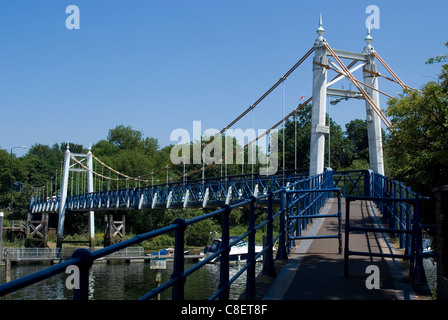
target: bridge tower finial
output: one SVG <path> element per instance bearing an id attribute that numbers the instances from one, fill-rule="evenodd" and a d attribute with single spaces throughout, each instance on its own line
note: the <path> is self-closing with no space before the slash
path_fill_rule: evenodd
<path id="1" fill-rule="evenodd" d="M 367 44 L 367 45 L 364 49 L 364 53 L 366 54 L 370 54 L 373 49 L 374 51 L 374 47 L 371 44 L 373 37 L 372 39 L 370 32 L 371 34 L 370 25 L 367 29 L 367 35 L 365 39 L 365 41 Z"/>
<path id="2" fill-rule="evenodd" d="M 325 31 L 325 30 L 322 26 L 322 14 L 320 14 L 319 21 L 319 26 L 315 33 L 317 33 L 319 37 L 317 38 L 315 42 L 315 46 L 320 46 L 326 41 L 324 37 L 323 39 L 323 35 Z"/>

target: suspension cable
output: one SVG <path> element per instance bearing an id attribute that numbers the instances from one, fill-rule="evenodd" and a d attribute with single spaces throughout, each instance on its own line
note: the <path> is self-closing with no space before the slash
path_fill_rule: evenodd
<path id="1" fill-rule="evenodd" d="M 256 142 L 263 137 L 270 133 L 283 123 L 285 121 L 295 114 L 298 111 L 308 104 L 312 100 L 312 96 L 304 102 L 278 122 L 269 129 L 267 130 L 250 142 L 243 146 L 233 152 L 232 156 Z M 219 163 L 214 162 L 202 168 L 198 169 L 189 172 L 184 175 L 189 176 L 195 174 L 212 167 L 218 164 Z M 173 180 L 178 179 L 179 179 L 183 176 L 172 177 Z M 223 158 L 218 162 L 222 163 Z"/>
<path id="2" fill-rule="evenodd" d="M 261 102 L 273 91 L 285 80 L 314 52 L 315 48 L 313 46 L 299 61 L 284 74 L 281 78 L 256 101 L 242 113 L 231 122 L 219 132 L 212 138 L 208 141 L 203 143 L 201 147 L 207 145 L 219 136 L 223 134 L 227 130 L 240 120 L 248 113 L 252 110 Z M 145 177 L 151 174 L 156 174 L 161 172 L 168 168 L 172 168 L 175 164 L 171 163 L 166 166 L 160 169 L 153 172 L 142 175 L 141 177 Z M 195 149 L 192 150 L 195 152 Z M 202 154 L 202 147 L 201 152 Z"/>
<path id="3" fill-rule="evenodd" d="M 339 74 L 334 79 L 343 76 L 347 77 L 358 88 L 361 93 L 388 128 L 394 128 L 390 122 L 362 87 L 362 85 L 379 92 L 393 99 L 393 97 L 373 87 L 354 78 L 349 69 L 359 61 L 354 59 L 348 66 L 345 66 L 327 42 L 324 45 L 340 66 L 344 72 L 342 72 L 328 65 L 321 65 L 324 67 L 332 70 Z M 207 145 L 222 134 L 240 120 L 251 111 L 282 83 L 284 86 L 284 81 L 314 52 L 315 48 L 313 47 L 287 72 L 270 88 L 257 100 L 211 139 L 203 144 Z M 118 171 L 109 166 L 92 154 L 92 157 L 102 165 L 102 174 L 90 169 L 70 153 L 70 157 L 80 166 L 99 177 L 108 181 L 108 187 L 109 189 L 111 180 L 115 181 L 124 180 L 128 183 L 129 179 L 140 182 L 147 182 L 149 181 L 141 178 L 149 174 L 144 175 L 137 178 L 129 176 Z M 267 130 L 250 142 L 234 151 L 232 156 L 248 147 L 274 130 L 310 102 L 313 98 L 310 97 L 291 112 L 285 116 L 283 110 L 283 118 Z M 366 70 L 365 71 L 393 82 L 397 83 L 406 91 L 409 89 L 422 93 L 421 91 L 405 85 L 400 79 L 380 56 L 376 51 L 372 51 L 375 56 L 394 78 L 390 78 L 379 73 Z M 205 170 L 219 163 L 214 162 L 197 170 L 194 170 L 184 174 L 186 177 Z M 170 164 L 154 172 L 148 173 L 153 175 L 158 173 L 175 165 L 171 162 Z M 48 182 L 37 189 L 37 193 L 46 188 L 48 193 Z M 104 166 L 109 170 L 109 177 L 104 175 Z M 110 171 L 116 173 L 117 178 L 110 177 Z M 56 175 L 57 180 L 57 169 L 50 180 L 51 182 Z M 175 180 L 185 176 L 184 175 L 176 177 L 169 178 Z M 125 178 L 120 180 L 119 176 Z M 222 163 L 223 159 L 218 162 Z M 57 181 L 55 181 L 55 185 L 57 185 Z M 314 62 L 316 64 L 321 64 Z"/>
<path id="4" fill-rule="evenodd" d="M 394 78 L 399 85 L 403 88 L 403 90 L 407 91 L 407 87 L 402 81 L 387 64 L 379 55 L 376 51 L 372 51 L 374 55 L 388 71 Z"/>
<path id="5" fill-rule="evenodd" d="M 124 177 L 126 179 L 120 179 L 123 180 L 128 180 L 143 181 L 147 181 L 139 178 L 129 176 L 122 173 L 105 164 L 105 163 L 100 160 L 95 156 L 94 156 L 92 152 L 92 158 L 93 158 L 97 161 L 103 166 L 107 168 L 115 173 L 120 176 Z M 102 178 L 109 179 L 111 178 L 109 177 L 105 177 L 105 176 L 95 172 L 96 171 L 90 170 L 89 170 L 97 175 Z M 116 180 L 120 178 L 114 179 L 112 177 L 112 180 Z"/>
<path id="6" fill-rule="evenodd" d="M 248 108 L 241 114 L 231 122 L 231 123 L 221 130 L 218 136 L 223 133 L 228 129 L 231 127 L 243 117 L 250 111 L 253 109 L 261 102 L 273 91 L 291 75 L 314 51 L 316 49 L 313 47 L 287 72 L 268 90 L 253 104 Z"/>
<path id="7" fill-rule="evenodd" d="M 117 178 L 115 178 L 107 177 L 90 169 L 80 161 L 74 156 L 70 153 L 70 157 L 78 164 L 86 170 L 93 173 L 93 174 L 104 179 L 110 180 L 117 181 L 117 182 L 121 180 L 124 181 L 131 179 L 135 180 L 139 180 L 138 178 L 134 178 L 123 174 L 106 165 L 99 160 L 95 157 L 95 159 L 105 166 L 110 170 L 116 173 L 117 175 Z M 120 179 L 118 176 L 120 176 L 120 175 L 126 178 L 124 179 Z M 144 181 L 146 180 L 142 180 L 140 181 Z"/>

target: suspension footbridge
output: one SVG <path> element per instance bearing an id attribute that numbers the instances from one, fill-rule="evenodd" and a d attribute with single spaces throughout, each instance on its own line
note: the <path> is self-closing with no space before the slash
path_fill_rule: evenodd
<path id="1" fill-rule="evenodd" d="M 146 176 L 132 177 L 114 169 L 89 151 L 85 154 L 74 154 L 67 148 L 62 166 L 50 183 L 37 190 L 31 201 L 30 210 L 32 214 L 58 214 L 58 246 L 63 245 L 65 215 L 88 211 L 90 239 L 94 233 L 94 216 L 96 212 L 146 209 L 150 215 L 152 209 L 189 208 L 211 208 L 216 210 L 189 220 L 177 219 L 170 225 L 95 251 L 81 249 L 75 252 L 71 259 L 38 273 L 0 286 L 0 294 L 6 294 L 57 273 L 63 272 L 70 264 L 80 267 L 80 288 L 75 290 L 75 298 L 85 299 L 89 297 L 88 279 L 89 269 L 94 261 L 112 253 L 169 232 L 176 234 L 175 247 L 174 270 L 170 281 L 150 291 L 141 299 L 151 299 L 162 291 L 171 288 L 173 299 L 183 299 L 185 279 L 194 272 L 220 255 L 220 283 L 215 294 L 210 299 L 228 299 L 231 284 L 245 272 L 247 280 L 246 298 L 251 299 L 255 297 L 256 284 L 255 263 L 263 254 L 263 275 L 270 277 L 275 275 L 274 259 L 285 260 L 293 253 L 297 245 L 302 245 L 308 241 L 334 241 L 338 257 L 343 259 L 343 273 L 348 277 L 350 256 L 362 256 L 399 259 L 409 261 L 411 279 L 421 280 L 422 274 L 423 255 L 421 245 L 422 226 L 420 213 L 421 203 L 428 200 L 403 185 L 384 176 L 383 149 L 381 127 L 383 123 L 392 133 L 395 129 L 380 108 L 379 94 L 392 96 L 380 90 L 378 80 L 384 78 L 397 84 L 405 91 L 419 91 L 404 84 L 371 45 L 370 30 L 365 38 L 366 44 L 361 53 L 333 49 L 323 36 L 324 30 L 320 19 L 317 38 L 311 49 L 258 99 L 210 140 L 220 139 L 222 135 L 256 107 L 274 91 L 314 53 L 312 64 L 313 76 L 313 95 L 263 133 L 268 136 L 306 104 L 312 103 L 310 150 L 310 168 L 305 172 L 285 169 L 285 164 L 275 173 L 265 174 L 261 172 L 232 176 L 206 177 L 205 170 L 217 165 L 225 166 L 227 158 L 223 158 L 177 177 L 169 177 L 168 172 L 175 164 L 169 163 Z M 324 167 L 325 141 L 329 128 L 325 118 L 327 96 L 365 100 L 369 147 L 370 170 L 339 173 Z M 184 268 L 184 232 L 190 226 L 213 217 L 221 217 L 222 248 L 187 271 Z M 368 251 L 369 245 L 353 248 L 349 238 L 354 232 L 398 234 L 403 254 Z M 351 225 L 350 207 L 357 200 L 376 208 L 389 227 Z M 234 209 L 243 206 L 249 207 L 249 228 L 236 240 L 229 241 L 229 213 Z M 236 276 L 229 277 L 229 250 L 242 239 L 248 239 L 248 262 Z M 329 235 L 305 232 L 318 221 L 330 221 L 334 223 Z M 261 252 L 255 253 L 255 232 L 265 230 L 266 244 Z M 348 79 L 357 90 L 342 90 L 331 87 L 341 79 Z M 255 225 L 255 206 L 267 211 L 267 219 Z M 259 136 L 233 153 L 242 152 L 263 137 Z M 166 181 L 154 181 L 154 175 L 166 172 Z M 356 79 L 353 72 L 363 68 L 363 81 Z M 390 76 L 379 73 L 377 61 L 387 70 Z M 202 179 L 186 179 L 201 173 Z M 328 203 L 334 204 L 330 211 L 325 209 Z M 328 81 L 328 75 L 332 71 L 335 77 Z M 274 230 L 274 221 L 279 224 L 278 230 Z M 350 60 L 347 66 L 341 59 Z"/>

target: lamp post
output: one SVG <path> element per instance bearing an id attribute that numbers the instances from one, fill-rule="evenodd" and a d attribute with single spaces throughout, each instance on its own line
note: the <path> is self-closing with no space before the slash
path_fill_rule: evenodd
<path id="1" fill-rule="evenodd" d="M 11 180 L 10 193 L 10 209 L 12 212 L 13 208 L 13 149 L 20 148 L 24 149 L 28 147 L 25 146 L 20 146 L 16 147 L 12 147 L 10 153 L 11 160 L 10 167 L 10 176 Z"/>
<path id="2" fill-rule="evenodd" d="M 2 247 L 3 231 L 3 225 L 4 213 L 2 212 L 0 212 L 0 262 L 2 258 Z"/>

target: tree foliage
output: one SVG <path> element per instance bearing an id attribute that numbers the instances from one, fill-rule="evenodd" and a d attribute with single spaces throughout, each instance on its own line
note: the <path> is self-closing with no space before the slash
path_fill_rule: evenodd
<path id="1" fill-rule="evenodd" d="M 391 117 L 395 132 L 391 134 L 387 144 L 391 173 L 394 178 L 401 181 L 410 186 L 415 190 L 429 195 L 432 187 L 448 183 L 448 64 L 443 64 L 438 83 L 433 81 L 427 83 L 422 89 L 423 94 L 407 91 L 398 98 L 390 99 L 387 115 Z M 429 59 L 430 63 L 444 60 L 440 58 Z"/>
<path id="2" fill-rule="evenodd" d="M 119 125 L 109 131 L 106 138 L 99 141 L 91 146 L 92 153 L 107 165 L 124 174 L 148 180 L 149 184 L 165 183 L 167 172 L 164 167 L 171 164 L 170 155 L 172 145 L 161 148 L 157 140 L 150 137 L 144 137 L 143 133 L 129 126 Z M 25 219 L 29 209 L 29 200 L 35 187 L 40 187 L 53 178 L 57 169 L 60 174 L 67 143 L 55 144 L 51 146 L 36 144 L 29 149 L 26 155 L 20 158 L 13 157 L 14 181 L 21 181 L 26 187 L 20 191 L 14 191 L 14 208 L 16 212 L 16 219 Z M 310 128 L 310 118 L 311 106 L 309 105 L 297 113 L 295 120 L 287 121 L 285 125 L 285 151 L 286 169 L 294 169 L 295 158 L 299 169 L 308 168 L 309 160 Z M 357 123 L 348 127 L 348 135 L 343 132 L 340 126 L 330 119 L 327 119 L 331 128 L 331 165 L 335 170 L 348 167 L 356 157 L 356 152 L 364 147 L 360 142 L 365 140 L 366 131 L 358 128 Z M 136 210 L 126 216 L 127 223 L 126 230 L 136 234 L 146 232 L 168 225 L 176 218 L 181 217 L 186 219 L 202 214 L 204 210 L 194 209 L 181 210 Z M 259 172 L 260 163 L 248 164 L 249 152 L 246 148 L 244 154 L 245 161 L 243 165 L 238 162 L 237 156 L 233 153 L 233 163 L 226 166 L 218 164 L 204 172 L 206 178 L 224 175 L 235 175 L 243 173 Z M 188 230 L 186 237 L 189 244 L 201 245 L 210 241 L 210 237 L 219 231 L 220 217 L 216 219 L 203 222 Z M 0 150 L 0 207 L 8 207 L 10 199 L 10 154 L 5 150 Z M 184 173 L 196 172 L 187 176 L 186 180 L 201 179 L 203 164 L 190 163 L 185 165 L 181 164 L 168 167 L 168 178 L 182 177 Z M 87 217 L 82 214 L 78 214 L 66 218 L 66 233 L 71 234 L 79 233 L 86 229 Z M 247 210 L 233 210 L 230 218 L 231 224 L 235 227 L 247 223 Z M 230 153 L 238 152 L 242 143 L 234 137 L 222 137 L 222 149 L 224 153 L 226 146 L 226 139 L 230 139 Z M 88 149 L 82 145 L 68 144 L 70 151 L 77 153 L 87 153 Z M 97 231 L 102 231 L 103 216 L 96 214 Z M 281 160 L 283 130 L 280 130 L 278 141 Z M 188 147 L 192 158 L 195 147 L 199 142 L 192 142 Z M 98 171 L 103 169 L 93 168 L 101 174 L 115 178 L 114 173 Z M 279 171 L 283 165 L 279 160 Z M 118 216 L 124 212 L 116 212 Z M 206 142 L 209 137 L 203 137 Z"/>

